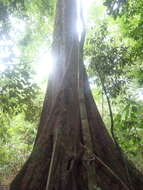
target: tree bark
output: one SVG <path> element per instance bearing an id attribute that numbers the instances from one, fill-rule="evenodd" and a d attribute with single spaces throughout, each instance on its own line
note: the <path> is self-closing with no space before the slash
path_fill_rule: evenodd
<path id="1" fill-rule="evenodd" d="M 129 165 L 130 180 L 123 160 L 123 159 L 120 155 L 107 131 L 100 115 L 94 102 L 89 85 L 86 72 L 84 68 L 82 50 L 83 52 L 83 41 L 79 43 L 78 36 L 76 29 L 77 9 L 76 0 L 58 0 L 55 22 L 55 26 L 53 38 L 53 45 L 54 65 L 55 69 L 53 74 L 49 77 L 48 87 L 45 98 L 36 140 L 32 153 L 16 177 L 11 184 L 10 190 L 91 190 L 98 186 L 105 190 L 141 190 L 143 184 L 142 175 L 130 166 Z"/>

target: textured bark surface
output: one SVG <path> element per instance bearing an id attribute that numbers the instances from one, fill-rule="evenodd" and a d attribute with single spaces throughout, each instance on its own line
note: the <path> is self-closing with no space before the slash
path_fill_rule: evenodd
<path id="1" fill-rule="evenodd" d="M 104 190 L 141 190 L 143 184 L 142 175 L 138 172 L 133 167 L 129 166 L 130 180 L 129 179 L 124 162 L 119 153 L 116 149 L 113 142 L 106 129 L 100 115 L 94 102 L 88 82 L 82 59 L 82 45 L 80 46 L 76 29 L 76 21 L 77 17 L 76 0 L 58 0 L 53 41 L 53 54 L 55 58 L 54 65 L 55 67 L 54 74 L 50 76 L 47 91 L 45 98 L 36 140 L 33 150 L 29 158 L 19 173 L 11 184 L 10 190 L 88 190 L 95 189 L 96 184 Z"/>

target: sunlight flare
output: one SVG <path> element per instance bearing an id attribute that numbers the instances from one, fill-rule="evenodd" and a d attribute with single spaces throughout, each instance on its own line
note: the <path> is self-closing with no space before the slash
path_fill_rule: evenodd
<path id="1" fill-rule="evenodd" d="M 36 73 L 36 79 L 39 80 L 47 79 L 50 74 L 52 73 L 53 69 L 53 56 L 52 56 L 50 51 L 43 51 L 43 52 L 41 51 L 39 55 L 37 60 Z"/>
<path id="2" fill-rule="evenodd" d="M 0 72 L 4 72 L 5 71 L 6 67 L 4 64 L 0 64 Z"/>
<path id="3" fill-rule="evenodd" d="M 81 8 L 81 4 L 83 8 L 83 18 L 85 23 L 86 21 L 87 15 L 90 8 L 95 0 L 87 0 L 89 1 L 85 0 L 80 0 L 82 1 L 77 0 L 77 15 L 78 13 L 77 18 L 78 16 L 77 20 L 77 24 L 76 22 L 78 35 L 79 36 L 79 40 L 81 39 L 81 35 L 84 29 L 84 28 L 81 18 L 81 12 L 80 14 Z"/>

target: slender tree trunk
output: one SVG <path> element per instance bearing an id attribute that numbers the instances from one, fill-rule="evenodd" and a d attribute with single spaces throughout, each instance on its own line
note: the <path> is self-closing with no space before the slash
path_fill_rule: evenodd
<path id="1" fill-rule="evenodd" d="M 10 190 L 90 190 L 95 189 L 96 185 L 101 187 L 104 190 L 141 190 L 143 183 L 141 179 L 142 175 L 129 166 L 130 180 L 129 179 L 124 162 L 119 153 L 116 149 L 113 142 L 106 129 L 100 115 L 94 102 L 88 82 L 87 75 L 84 67 L 82 53 L 83 41 L 79 42 L 76 30 L 77 10 L 76 0 L 58 0 L 57 5 L 53 43 L 54 66 L 55 66 L 54 74 L 50 75 L 47 92 L 45 98 L 36 140 L 33 150 L 29 158 L 10 186 Z"/>

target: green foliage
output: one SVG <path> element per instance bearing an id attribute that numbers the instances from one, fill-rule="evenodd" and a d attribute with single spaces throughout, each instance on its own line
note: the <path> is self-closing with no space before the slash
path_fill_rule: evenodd
<path id="1" fill-rule="evenodd" d="M 41 110 L 43 99 L 43 95 L 39 86 L 34 79 L 35 75 L 33 66 L 36 61 L 35 57 L 37 56 L 38 52 L 38 45 L 40 49 L 40 47 L 48 43 L 47 47 L 49 47 L 50 29 L 51 25 L 47 21 L 44 17 L 51 13 L 49 11 L 46 6 L 44 11 L 44 6 L 43 2 L 41 8 L 39 0 L 33 7 L 34 1 L 30 1 L 30 4 L 26 3 L 26 1 L 15 1 L 16 4 L 11 5 L 12 1 L 2 1 L 0 4 L 0 8 L 3 9 L 2 16 L 0 22 L 1 37 L 0 40 L 0 65 L 4 66 L 4 70 L 0 73 L 0 176 L 3 176 L 3 179 L 11 175 L 15 175 L 17 171 L 20 168 L 32 149 L 36 133 L 37 124 Z M 49 30 L 49 36 L 47 36 L 47 30 Z M 52 18 L 48 17 L 49 21 Z M 52 3 L 50 0 L 50 4 Z"/>
<path id="2" fill-rule="evenodd" d="M 121 16 L 125 11 L 126 13 L 128 6 L 128 2 L 131 0 L 127 1 L 129 0 L 105 0 L 104 5 L 108 7 L 108 12 L 107 10 L 108 14 L 112 14 L 114 17 L 115 19 L 117 16 Z"/>
<path id="3" fill-rule="evenodd" d="M 11 175 L 15 175 L 19 169 L 23 164 L 25 160 L 28 156 L 32 148 L 34 142 L 36 130 L 36 124 L 25 121 L 25 118 L 24 113 L 20 113 L 22 114 L 19 114 L 11 120 L 9 120 L 9 124 L 7 128 L 7 136 L 5 139 L 5 141 L 4 142 L 2 137 L 0 140 L 0 176 L 4 176 L 2 177 L 4 178 Z"/>
<path id="4" fill-rule="evenodd" d="M 41 109 L 41 100 L 39 87 L 32 80 L 31 75 L 27 67 L 25 63 L 19 63 L 21 64 L 8 65 L 7 69 L 1 74 L 0 85 L 1 83 L 0 96 L 0 100 L 1 104 L 0 109 L 0 164 L 0 174 L 4 178 L 10 175 L 15 175 L 17 171 L 22 165 L 29 154 L 32 148 L 35 137 L 37 123 Z"/>
<path id="5" fill-rule="evenodd" d="M 119 105 L 117 112 L 115 115 L 114 119 L 116 128 L 115 127 L 116 136 L 118 137 L 118 141 L 120 144 L 124 152 L 128 155 L 129 159 L 135 160 L 140 158 L 137 163 L 135 163 L 139 168 L 139 169 L 143 170 L 143 166 L 140 164 L 142 163 L 141 158 L 143 154 L 142 149 L 143 151 L 143 127 L 142 129 L 143 123 L 143 119 L 142 115 L 143 111 L 143 103 L 135 101 L 129 98 L 123 98 L 122 96 L 122 100 L 121 98 L 118 103 Z"/>
<path id="6" fill-rule="evenodd" d="M 135 55 L 142 56 L 143 46 L 143 32 L 142 28 L 143 24 L 143 8 L 142 10 L 143 4 L 143 0 L 135 0 L 137 1 L 131 0 L 116 0 L 118 1 L 112 0 L 106 0 L 104 4 L 107 6 L 109 14 L 113 16 L 114 18 L 118 18 L 117 21 L 120 24 L 122 31 L 126 38 L 132 38 L 130 39 L 134 40 L 134 44 L 135 48 L 133 52 Z"/>
<path id="7" fill-rule="evenodd" d="M 51 0 L 42 0 L 38 1 L 34 0 L 28 1 L 30 0 L 12 0 L 14 1 L 8 0 L 0 0 L 0 16 L 0 21 L 6 24 L 9 20 L 9 16 L 15 16 L 19 18 L 25 19 L 34 14 L 40 14 L 42 16 L 52 16 L 54 12 L 55 0 L 49 1 Z"/>
<path id="8" fill-rule="evenodd" d="M 99 24 L 88 33 L 88 37 L 86 42 L 85 51 L 86 64 L 90 78 L 91 86 L 93 89 L 93 94 L 103 118 L 109 130 L 110 128 L 110 119 L 109 110 L 106 98 L 103 94 L 104 92 L 103 85 L 112 105 L 113 114 L 114 122 L 114 132 L 118 142 L 122 149 L 127 154 L 128 158 L 135 162 L 136 166 L 140 169 L 143 170 L 142 153 L 143 136 L 142 127 L 142 108 L 143 104 L 142 100 L 142 63 L 141 56 L 137 55 L 136 43 L 130 44 L 129 42 L 121 32 L 119 28 L 117 32 L 115 32 L 112 27 L 113 23 L 117 25 L 115 22 L 109 24 L 110 18 L 109 21 L 107 20 L 101 24 Z"/>
<path id="9" fill-rule="evenodd" d="M 36 86 L 30 82 L 29 73 L 25 70 L 24 66 L 26 65 L 18 64 L 20 65 L 11 65 L 11 67 L 15 67 L 14 68 L 10 68 L 10 66 L 1 74 L 1 87 L 0 92 L 1 106 L 3 113 L 7 113 L 10 115 L 15 115 L 20 112 L 23 111 L 24 107 L 24 102 L 31 101 L 35 98 L 36 92 Z M 32 93 L 32 97 L 31 95 Z"/>
<path id="10" fill-rule="evenodd" d="M 1 74 L 0 82 L 1 86 L 0 93 L 0 105 L 1 103 L 0 110 L 0 167 L 1 175 L 15 174 L 18 169 L 19 169 L 30 152 L 34 141 L 35 135 L 35 130 L 41 109 L 40 91 L 38 85 L 32 81 L 31 75 L 28 70 L 28 66 L 24 63 L 19 63 L 21 64 L 8 65 L 7 69 L 3 72 Z"/>
<path id="11" fill-rule="evenodd" d="M 100 81 L 101 79 L 105 86 L 106 86 L 107 92 L 110 96 L 115 98 L 120 93 L 123 86 L 126 82 L 126 75 L 125 77 L 126 68 L 127 64 L 128 66 L 132 64 L 132 61 L 131 61 L 129 48 L 125 46 L 122 42 L 118 43 L 114 35 L 109 34 L 106 22 L 105 24 L 103 24 L 96 30 L 91 31 L 91 34 L 87 40 L 86 47 L 86 56 L 88 56 L 89 62 L 88 69 L 90 73 L 94 76 L 96 72 L 97 79 L 96 77 L 96 81 L 100 86 Z"/>

